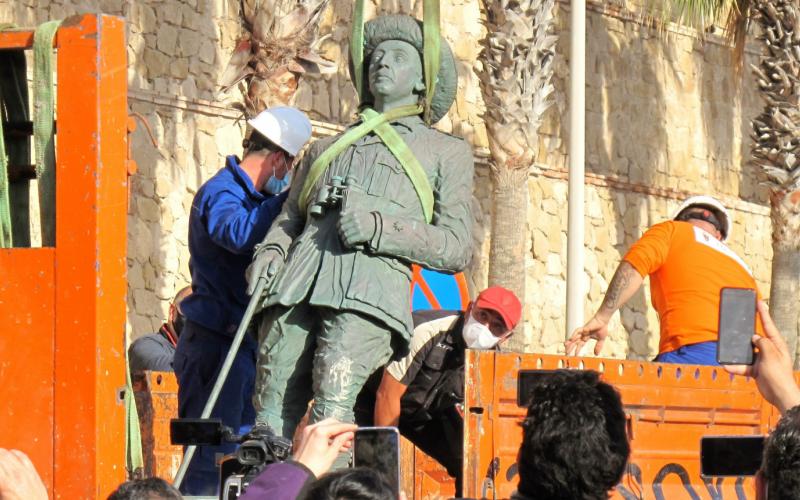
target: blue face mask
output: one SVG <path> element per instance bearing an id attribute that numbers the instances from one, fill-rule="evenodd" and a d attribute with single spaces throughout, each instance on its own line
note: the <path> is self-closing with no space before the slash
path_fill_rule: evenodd
<path id="1" fill-rule="evenodd" d="M 264 190 L 269 194 L 276 195 L 280 193 L 290 185 L 291 179 L 291 172 L 287 172 L 283 179 L 278 179 L 273 175 L 269 178 L 265 186 Z"/>
<path id="2" fill-rule="evenodd" d="M 268 180 L 263 189 L 269 194 L 276 195 L 280 193 L 290 185 L 291 179 L 291 171 L 286 172 L 282 180 L 275 177 L 273 167 L 273 173 Z M 282 155 L 282 159 L 284 163 L 284 168 L 288 169 L 287 160 L 285 155 Z"/>

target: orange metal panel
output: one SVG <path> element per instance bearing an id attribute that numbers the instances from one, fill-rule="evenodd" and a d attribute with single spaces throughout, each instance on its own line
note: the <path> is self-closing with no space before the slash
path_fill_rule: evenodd
<path id="1" fill-rule="evenodd" d="M 509 498 L 517 484 L 516 457 L 521 439 L 520 423 L 526 411 L 516 405 L 517 374 L 520 369 L 548 369 L 565 368 L 592 369 L 602 372 L 603 379 L 612 384 L 620 391 L 630 421 L 632 454 L 629 470 L 617 490 L 618 498 L 638 498 L 640 493 L 646 498 L 684 498 L 695 494 L 701 498 L 740 498 L 739 494 L 753 496 L 753 479 L 730 478 L 705 482 L 699 475 L 699 442 L 702 435 L 741 434 L 766 434 L 776 417 L 771 407 L 763 401 L 752 381 L 731 375 L 718 368 L 590 358 L 571 358 L 543 355 L 470 351 L 467 358 L 467 374 L 465 442 L 465 497 Z"/>
<path id="2" fill-rule="evenodd" d="M 33 42 L 33 31 L 27 30 L 9 30 L 0 32 L 0 47 L 3 49 L 27 49 L 32 48 Z M 56 42 L 54 39 L 54 45 Z"/>
<path id="3" fill-rule="evenodd" d="M 174 372 L 157 372 L 145 371 L 135 373 L 133 377 L 133 384 L 141 427 L 142 443 L 145 466 L 144 477 L 152 477 L 173 478 L 177 472 L 183 455 L 182 446 L 171 446 L 170 433 L 170 420 L 176 416 L 178 407 L 177 394 L 177 382 Z"/>
<path id="4" fill-rule="evenodd" d="M 493 466 L 495 454 L 494 445 L 494 435 L 490 413 L 493 407 L 494 389 L 492 385 L 494 381 L 494 358 L 487 356 L 476 356 L 474 351 L 468 350 L 465 362 L 465 416 L 464 430 L 463 497 L 491 498 L 492 487 L 484 478 L 491 475 L 489 468 Z M 519 436 L 510 435 L 502 437 L 513 442 L 520 442 Z"/>
<path id="5" fill-rule="evenodd" d="M 405 491 L 413 491 L 413 496 L 408 497 L 418 500 L 436 499 L 451 498 L 455 496 L 455 483 L 442 465 L 419 449 L 414 447 L 414 465 L 413 474 L 415 483 L 413 489 Z"/>
<path id="6" fill-rule="evenodd" d="M 53 481 L 52 467 L 53 453 L 53 407 L 54 251 L 50 249 L 10 249 L 0 251 L 0 353 L 0 399 L 3 403 L 3 410 L 0 414 L 0 447 L 23 450 L 30 456 L 51 494 Z"/>
<path id="7" fill-rule="evenodd" d="M 124 363 L 126 218 L 126 131 L 127 101 L 125 25 L 123 19 L 101 15 L 85 15 L 66 19 L 58 33 L 58 86 L 57 111 L 59 123 L 57 141 L 56 247 L 55 422 L 55 496 L 63 498 L 105 498 L 124 478 L 124 406 L 118 402 L 118 391 L 125 383 Z"/>
<path id="8" fill-rule="evenodd" d="M 0 48 L 5 49 L 14 49 L 18 50 L 25 49 L 31 49 L 33 46 L 34 34 L 33 30 L 27 29 L 12 29 L 0 32 Z M 57 33 L 53 40 L 53 46 L 58 48 L 58 36 Z"/>
<path id="9" fill-rule="evenodd" d="M 415 480 L 413 471 L 415 471 L 415 448 L 414 444 L 401 435 L 400 438 L 400 461 L 399 465 L 400 483 L 400 490 L 406 492 L 410 495 L 414 488 L 414 484 Z"/>

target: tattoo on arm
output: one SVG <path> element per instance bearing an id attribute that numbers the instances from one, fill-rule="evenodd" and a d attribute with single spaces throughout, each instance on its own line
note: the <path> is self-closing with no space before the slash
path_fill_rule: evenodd
<path id="1" fill-rule="evenodd" d="M 600 308 L 612 312 L 622 306 L 621 297 L 626 288 L 630 285 L 634 273 L 638 274 L 634 267 L 626 261 L 622 261 L 618 267 L 610 283 L 602 304 Z"/>

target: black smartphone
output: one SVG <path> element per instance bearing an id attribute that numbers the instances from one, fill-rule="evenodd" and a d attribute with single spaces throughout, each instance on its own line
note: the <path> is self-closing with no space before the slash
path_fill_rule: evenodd
<path id="1" fill-rule="evenodd" d="M 731 288 L 722 288 L 721 293 L 719 315 L 719 338 L 717 352 L 717 361 L 721 364 L 740 364 L 751 365 L 754 361 L 752 338 L 755 332 L 756 310 L 756 293 L 754 289 Z"/>
<path id="2" fill-rule="evenodd" d="M 180 418 L 170 420 L 170 429 L 171 443 L 174 445 L 182 445 L 186 446 L 195 445 L 217 445 L 221 444 L 223 440 L 224 428 L 220 419 Z"/>
<path id="3" fill-rule="evenodd" d="M 755 436 L 707 436 L 701 438 L 701 473 L 702 477 L 723 476 L 754 476 L 761 467 L 765 435 Z"/>
<path id="4" fill-rule="evenodd" d="M 558 370 L 518 370 L 517 393 L 517 406 L 527 408 L 531 402 L 531 394 L 534 386 L 540 383 L 544 378 L 550 376 Z"/>
<path id="5" fill-rule="evenodd" d="M 355 431 L 353 447 L 353 467 L 368 467 L 381 473 L 392 488 L 395 498 L 399 498 L 400 486 L 400 468 L 399 464 L 400 458 L 400 436 L 397 427 L 361 427 Z"/>

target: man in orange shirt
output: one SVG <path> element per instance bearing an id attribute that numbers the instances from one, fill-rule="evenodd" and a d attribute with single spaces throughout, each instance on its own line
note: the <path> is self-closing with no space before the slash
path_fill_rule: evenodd
<path id="1" fill-rule="evenodd" d="M 720 294 L 722 288 L 728 287 L 757 289 L 751 272 L 744 262 L 723 243 L 730 233 L 731 224 L 727 209 L 717 200 L 708 196 L 696 196 L 685 200 L 673 219 L 653 226 L 632 246 L 615 272 L 599 310 L 583 327 L 576 329 L 566 344 L 566 354 L 575 354 L 591 338 L 596 339 L 595 354 L 599 354 L 608 334 L 608 323 L 611 317 L 641 286 L 645 276 L 650 275 L 651 299 L 660 319 L 660 335 L 659 354 L 654 361 L 689 364 L 716 365 L 716 350 Z"/>

